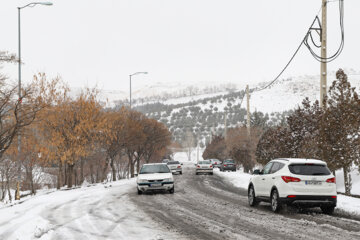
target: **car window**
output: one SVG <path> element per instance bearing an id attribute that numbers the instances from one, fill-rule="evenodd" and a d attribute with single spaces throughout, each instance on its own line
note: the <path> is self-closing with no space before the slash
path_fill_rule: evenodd
<path id="1" fill-rule="evenodd" d="M 280 170 L 280 169 L 284 167 L 284 164 L 283 163 L 275 162 L 274 162 L 271 168 L 270 173 L 270 174 L 275 173 Z"/>
<path id="2" fill-rule="evenodd" d="M 179 161 L 171 161 L 167 163 L 168 165 L 179 164 L 180 164 Z"/>
<path id="3" fill-rule="evenodd" d="M 270 170 L 272 166 L 273 162 L 268 163 L 266 166 L 265 166 L 263 170 L 263 174 L 269 174 Z"/>
<path id="4" fill-rule="evenodd" d="M 330 175 L 331 173 L 329 169 L 328 169 L 326 165 L 314 164 L 293 164 L 288 166 L 291 173 L 299 175 L 313 175 L 311 176 L 318 175 Z"/>
<path id="5" fill-rule="evenodd" d="M 230 163 L 234 163 L 234 160 L 226 160 L 223 162 Z"/>
<path id="6" fill-rule="evenodd" d="M 210 160 L 206 160 L 202 161 L 199 161 L 198 165 L 199 164 L 211 164 Z"/>
<path id="7" fill-rule="evenodd" d="M 169 173 L 170 171 L 170 169 L 166 166 L 168 165 L 162 164 L 157 164 L 155 165 L 143 165 L 140 171 L 140 174 L 158 173 Z"/>

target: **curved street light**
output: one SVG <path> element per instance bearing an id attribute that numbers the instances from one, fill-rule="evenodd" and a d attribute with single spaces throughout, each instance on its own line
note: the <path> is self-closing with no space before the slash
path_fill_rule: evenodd
<path id="1" fill-rule="evenodd" d="M 136 72 L 134 73 L 129 75 L 130 79 L 130 110 L 132 107 L 132 87 L 131 83 L 132 77 L 133 76 L 141 74 L 148 74 L 148 72 Z"/>
<path id="2" fill-rule="evenodd" d="M 21 63 L 22 65 L 21 56 L 21 21 L 20 15 L 21 11 L 20 10 L 27 7 L 34 7 L 37 5 L 51 6 L 54 4 L 50 2 L 32 2 L 22 7 L 18 7 L 18 56 L 19 54 L 18 71 L 19 76 L 18 79 L 18 85 L 19 105 L 21 102 L 21 97 L 22 99 L 21 92 Z M 15 200 L 20 200 L 20 189 L 21 171 L 21 167 L 20 160 L 18 160 L 18 172 L 17 183 L 17 187 L 15 195 Z M 21 149 L 21 137 L 19 133 L 18 135 L 18 153 L 20 153 Z"/>

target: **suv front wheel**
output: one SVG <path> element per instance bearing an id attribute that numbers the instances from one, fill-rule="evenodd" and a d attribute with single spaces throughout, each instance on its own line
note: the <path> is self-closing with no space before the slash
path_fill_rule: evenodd
<path id="1" fill-rule="evenodd" d="M 254 187 L 252 185 L 249 187 L 248 194 L 248 201 L 250 206 L 253 207 L 258 205 L 259 203 L 256 198 L 255 195 Z"/>
<path id="2" fill-rule="evenodd" d="M 279 199 L 279 195 L 277 190 L 275 188 L 272 192 L 271 197 L 271 207 L 273 212 L 279 212 L 282 206 Z"/>

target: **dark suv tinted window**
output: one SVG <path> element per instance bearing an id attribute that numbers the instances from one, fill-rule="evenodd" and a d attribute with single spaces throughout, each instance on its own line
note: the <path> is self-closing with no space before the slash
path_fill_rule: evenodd
<path id="1" fill-rule="evenodd" d="M 331 173 L 329 169 L 325 165 L 313 164 L 293 164 L 288 166 L 291 173 L 299 175 L 330 175 Z"/>

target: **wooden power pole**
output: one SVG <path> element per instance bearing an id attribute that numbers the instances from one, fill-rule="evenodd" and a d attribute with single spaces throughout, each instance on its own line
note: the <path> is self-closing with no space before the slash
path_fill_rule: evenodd
<path id="1" fill-rule="evenodd" d="M 328 0 L 322 0 L 322 19 L 321 30 L 322 28 L 321 35 L 321 59 L 322 59 L 321 63 L 320 84 L 320 105 L 323 109 L 324 105 L 324 100 L 327 94 L 327 64 L 325 60 L 326 60 L 327 56 L 327 4 Z"/>
<path id="2" fill-rule="evenodd" d="M 249 137 L 250 135 L 250 101 L 249 103 L 250 99 L 249 91 L 249 87 L 248 84 L 246 88 L 247 102 L 247 123 L 246 127 L 247 125 L 247 131 Z"/>
<path id="3" fill-rule="evenodd" d="M 227 114 L 225 110 L 224 112 L 224 139 L 226 139 L 227 135 Z"/>

